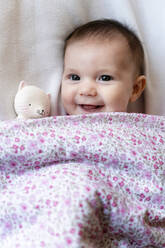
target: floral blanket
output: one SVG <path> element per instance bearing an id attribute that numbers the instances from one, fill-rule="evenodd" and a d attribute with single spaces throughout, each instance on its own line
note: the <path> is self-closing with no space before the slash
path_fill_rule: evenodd
<path id="1" fill-rule="evenodd" d="M 0 247 L 7 248 L 38 248 L 42 247 L 51 248 L 74 248 L 119 247 L 124 248 L 133 247 L 165 247 L 165 117 L 154 116 L 139 114 L 117 113 L 101 113 L 88 115 L 51 117 L 42 119 L 23 121 L 0 121 Z"/>

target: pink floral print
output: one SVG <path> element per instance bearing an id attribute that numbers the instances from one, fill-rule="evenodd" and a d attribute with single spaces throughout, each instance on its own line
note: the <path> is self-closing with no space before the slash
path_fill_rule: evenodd
<path id="1" fill-rule="evenodd" d="M 88 115 L 52 117 L 25 121 L 0 121 L 0 247 L 7 248 L 37 248 L 41 247 L 52 248 L 70 248 L 125 247 L 165 247 L 165 189 L 164 185 L 165 177 L 165 117 L 153 116 L 141 114 L 115 113 L 100 113 Z"/>

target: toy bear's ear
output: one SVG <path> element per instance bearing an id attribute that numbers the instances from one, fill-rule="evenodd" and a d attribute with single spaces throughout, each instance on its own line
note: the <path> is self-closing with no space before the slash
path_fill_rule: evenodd
<path id="1" fill-rule="evenodd" d="M 24 81 L 21 81 L 19 85 L 18 90 L 19 91 L 27 85 L 28 84 Z"/>

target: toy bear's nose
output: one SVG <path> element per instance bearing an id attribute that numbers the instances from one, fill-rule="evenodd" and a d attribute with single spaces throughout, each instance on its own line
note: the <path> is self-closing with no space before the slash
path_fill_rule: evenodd
<path id="1" fill-rule="evenodd" d="M 44 109 L 40 109 L 42 110 L 38 109 L 37 112 L 39 115 L 44 115 L 45 112 Z"/>

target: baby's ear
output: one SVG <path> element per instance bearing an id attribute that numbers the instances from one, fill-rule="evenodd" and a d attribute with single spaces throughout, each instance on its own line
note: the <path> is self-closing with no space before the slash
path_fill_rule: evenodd
<path id="1" fill-rule="evenodd" d="M 24 81 L 21 81 L 19 85 L 18 90 L 19 91 L 27 85 L 28 84 Z"/>
<path id="2" fill-rule="evenodd" d="M 133 86 L 133 90 L 132 94 L 130 98 L 130 102 L 135 102 L 140 96 L 144 90 L 144 89 L 146 85 L 146 77 L 143 75 L 142 75 L 138 77 L 135 82 Z"/>

